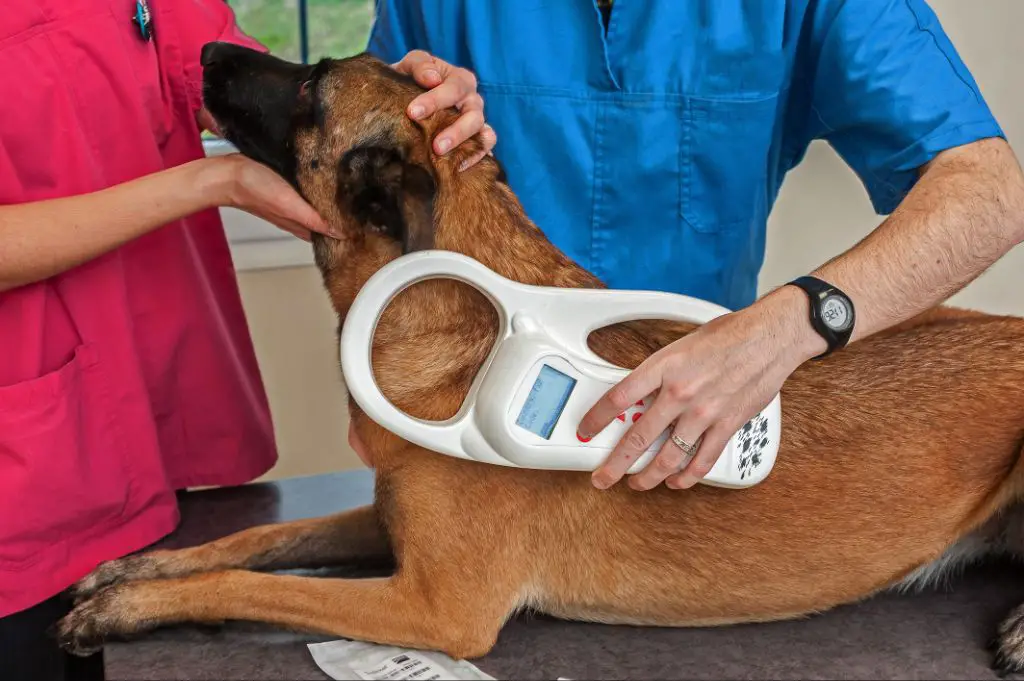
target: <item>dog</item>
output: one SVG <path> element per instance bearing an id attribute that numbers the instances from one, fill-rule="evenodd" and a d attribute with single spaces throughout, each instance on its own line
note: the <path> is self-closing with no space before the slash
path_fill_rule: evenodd
<path id="1" fill-rule="evenodd" d="M 762 484 L 742 491 L 699 485 L 687 491 L 594 488 L 587 473 L 506 468 L 443 456 L 409 444 L 371 421 L 350 401 L 351 421 L 376 472 L 374 504 L 328 517 L 256 527 L 200 546 L 174 551 L 149 551 L 104 563 L 69 590 L 77 604 L 57 626 L 62 647 L 85 656 L 112 639 L 127 639 L 164 625 L 245 620 L 376 643 L 442 651 L 460 660 L 488 654 L 508 619 L 523 608 L 574 621 L 697 628 L 810 616 L 890 589 L 923 587 L 962 561 L 993 553 L 1021 556 L 1024 540 L 1019 501 L 1024 484 L 1020 461 L 1024 432 L 1024 320 L 941 306 L 796 370 L 782 388 L 783 437 L 775 468 Z M 355 295 L 374 271 L 402 254 L 433 247 L 467 254 L 509 279 L 536 285 L 601 288 L 604 284 L 553 246 L 528 216 L 491 155 L 461 173 L 459 164 L 482 148 L 474 138 L 442 158 L 432 151 L 430 140 L 458 114 L 444 110 L 421 122 L 408 119 L 404 107 L 423 90 L 414 81 L 367 54 L 302 66 L 235 45 L 213 43 L 203 48 L 205 103 L 229 141 L 288 180 L 338 232 L 336 238 L 314 235 L 312 249 L 333 307 L 342 323 Z M 456 414 L 496 338 L 499 316 L 482 294 L 454 280 L 428 280 L 403 291 L 383 313 L 373 341 L 373 367 L 382 392 L 400 409 L 421 419 L 443 420 Z M 645 319 L 595 330 L 587 344 L 603 359 L 630 369 L 695 326 Z M 1008 615 L 996 634 L 993 664 L 1004 671 L 1024 668 L 1023 606 Z M 272 574 L 277 570 L 369 561 L 391 561 L 390 577 L 338 579 Z"/>

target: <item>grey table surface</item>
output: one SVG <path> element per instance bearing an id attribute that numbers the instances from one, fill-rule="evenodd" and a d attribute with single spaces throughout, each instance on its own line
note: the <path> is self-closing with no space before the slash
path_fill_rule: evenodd
<path id="1" fill-rule="evenodd" d="M 636 628 L 564 622 L 538 616 L 515 618 L 503 631 L 492 653 L 473 663 L 497 679 L 726 679 L 993 679 L 986 644 L 999 620 L 1024 599 L 1024 583 L 1019 566 L 994 563 L 971 569 L 942 589 L 916 595 L 888 594 L 799 621 L 705 629 Z M 329 639 L 243 623 L 230 623 L 215 631 L 186 626 L 162 630 L 135 641 L 108 645 L 105 656 L 110 681 L 188 679 L 304 680 L 329 678 L 317 668 L 305 644 Z M 368 471 L 354 471 L 234 488 L 190 492 L 182 495 L 182 524 L 160 547 L 177 547 L 197 544 L 258 524 L 323 515 L 371 501 L 373 475 Z"/>

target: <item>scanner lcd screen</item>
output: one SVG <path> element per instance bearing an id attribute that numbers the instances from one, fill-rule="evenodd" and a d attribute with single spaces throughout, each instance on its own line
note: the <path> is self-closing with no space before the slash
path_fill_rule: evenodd
<path id="1" fill-rule="evenodd" d="M 558 420 L 576 384 L 577 380 L 545 364 L 541 369 L 516 420 L 517 425 L 545 439 L 549 439 Z"/>

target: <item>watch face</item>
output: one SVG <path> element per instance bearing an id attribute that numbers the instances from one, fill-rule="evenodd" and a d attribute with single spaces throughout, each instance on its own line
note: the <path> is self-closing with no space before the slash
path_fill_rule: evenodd
<path id="1" fill-rule="evenodd" d="M 851 324 L 851 312 L 848 303 L 842 298 L 836 295 L 830 295 L 822 302 L 821 309 L 821 318 L 828 327 L 834 331 L 839 332 L 843 331 Z"/>

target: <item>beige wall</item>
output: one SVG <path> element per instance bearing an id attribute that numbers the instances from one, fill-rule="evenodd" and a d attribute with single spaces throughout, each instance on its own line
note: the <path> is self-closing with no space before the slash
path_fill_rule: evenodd
<path id="1" fill-rule="evenodd" d="M 264 479 L 272 479 L 306 475 L 363 466 L 347 444 L 348 419 L 346 397 L 336 352 L 336 320 L 322 287 L 319 274 L 312 266 L 281 269 L 241 272 L 239 276 L 243 299 L 272 411 L 280 453 L 279 463 Z"/>
<path id="2" fill-rule="evenodd" d="M 273 410 L 281 451 L 281 461 L 268 478 L 302 475 L 362 466 L 346 444 L 347 422 L 343 388 L 334 350 L 335 322 L 320 287 L 318 275 L 309 267 L 239 273 L 243 294 Z M 816 266 L 865 236 L 878 222 L 857 179 L 827 146 L 815 143 L 803 164 L 789 176 L 770 221 L 767 260 L 761 276 L 761 290 L 781 283 Z M 1012 141 L 1024 140 L 1024 95 L 1020 73 L 1024 61 L 1017 28 L 1024 24 L 1024 0 L 932 0 L 932 5 L 963 56 Z M 958 304 L 995 312 L 1024 314 L 1024 249 L 1019 248 L 953 299 Z"/>

